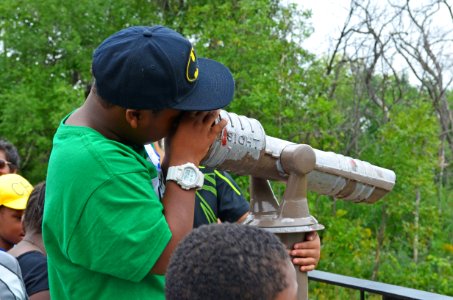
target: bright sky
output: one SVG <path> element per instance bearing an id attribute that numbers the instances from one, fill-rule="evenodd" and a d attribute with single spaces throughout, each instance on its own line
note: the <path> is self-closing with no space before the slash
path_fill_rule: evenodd
<path id="1" fill-rule="evenodd" d="M 308 9 L 312 11 L 311 21 L 314 28 L 313 34 L 303 44 L 303 46 L 313 53 L 325 52 L 333 42 L 333 38 L 336 38 L 342 27 L 347 15 L 349 8 L 350 0 L 291 0 L 287 2 L 293 2 L 298 4 L 299 8 L 304 9 Z"/>
<path id="2" fill-rule="evenodd" d="M 335 40 L 338 38 L 348 14 L 351 0 L 282 0 L 282 3 L 297 3 L 299 9 L 308 9 L 312 11 L 311 21 L 314 31 L 310 37 L 303 42 L 302 46 L 311 52 L 320 55 L 326 54 L 328 50 L 333 48 Z M 436 13 L 433 22 L 434 26 L 431 33 L 444 32 L 449 28 L 452 30 L 448 33 L 448 38 L 453 38 L 453 21 L 445 6 L 441 5 L 441 10 Z M 446 59 L 444 67 L 444 77 L 446 82 L 453 77 L 453 64 L 448 63 L 449 57 L 453 58 L 453 47 L 447 47 L 442 51 L 444 59 Z M 402 57 L 395 56 L 395 60 L 393 61 L 393 65 L 396 69 L 409 71 L 406 63 Z M 429 0 L 418 0 L 410 3 L 413 10 L 417 5 L 421 5 Z M 409 72 L 409 81 L 415 83 L 418 81 L 415 77 L 412 72 Z M 372 5 L 387 3 L 379 0 L 370 0 Z M 397 0 L 392 3 L 401 3 L 402 0 Z M 437 44 L 441 46 L 446 44 Z"/>
<path id="3" fill-rule="evenodd" d="M 351 0 L 282 0 L 283 3 L 296 3 L 300 9 L 310 9 L 312 13 L 311 21 L 314 28 L 313 34 L 304 42 L 303 46 L 314 53 L 324 53 L 339 35 L 340 31 L 344 24 L 348 13 Z M 435 19 L 436 25 L 444 28 L 452 27 L 452 20 L 446 9 L 444 9 L 437 13 Z M 422 0 L 417 0 L 419 4 L 427 1 Z M 378 4 L 380 0 L 375 0 Z"/>

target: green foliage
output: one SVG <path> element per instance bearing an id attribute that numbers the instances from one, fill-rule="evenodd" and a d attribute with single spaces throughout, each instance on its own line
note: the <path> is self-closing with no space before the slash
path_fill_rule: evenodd
<path id="1" fill-rule="evenodd" d="M 92 52 L 103 39 L 112 33 L 126 26 L 158 23 L 158 16 L 154 14 L 156 6 L 147 1 L 70 1 L 49 0 L 45 1 L 1 1 L 0 6 L 0 29 L 4 52 L 0 59 L 0 64 L 5 71 L 0 77 L 0 125 L 2 129 L 1 136 L 13 142 L 18 148 L 23 159 L 22 172 L 31 182 L 36 183 L 44 179 L 46 172 L 53 134 L 60 120 L 67 114 L 78 107 L 83 101 L 86 90 L 91 81 L 90 67 Z"/>
<path id="2" fill-rule="evenodd" d="M 343 269 L 341 273 L 345 275 L 354 276 L 358 274 L 365 278 L 370 278 L 373 262 L 368 258 L 373 257 L 376 242 L 372 235 L 372 229 L 368 227 L 361 219 L 351 219 L 346 210 L 339 208 L 331 218 L 323 218 L 324 225 L 328 228 L 323 234 L 323 245 L 322 258 L 320 268 L 324 270 L 338 270 L 338 256 L 347 252 L 350 259 L 348 268 Z M 340 244 L 336 243 L 339 239 L 343 242 Z"/>
<path id="3" fill-rule="evenodd" d="M 385 120 L 382 112 L 365 103 L 351 103 L 348 90 L 347 80 L 343 79 L 345 83 L 338 87 L 335 97 L 344 101 L 339 105 L 344 105 L 347 101 L 358 110 L 364 110 L 366 122 L 360 128 L 356 149 L 360 152 L 353 156 L 395 171 L 397 182 L 393 190 L 382 200 L 370 206 L 359 205 L 343 201 L 325 202 L 325 197 L 318 197 L 315 204 L 311 203 L 311 211 L 326 228 L 322 235 L 323 239 L 322 258 L 319 268 L 330 272 L 368 279 L 374 278 L 380 281 L 445 294 L 453 294 L 453 289 L 447 284 L 453 280 L 451 269 L 452 257 L 450 248 L 451 238 L 443 228 L 451 228 L 452 222 L 440 212 L 436 195 L 436 175 L 438 171 L 439 127 L 435 113 L 430 105 L 423 101 L 423 95 L 414 94 L 415 89 L 407 88 L 405 95 L 411 100 L 395 104 Z M 320 300 L 327 296 L 348 299 L 354 293 L 350 291 L 338 291 L 338 288 L 324 286 L 320 289 L 319 284 L 315 284 L 311 290 Z M 378 244 L 380 228 L 384 228 L 381 244 Z M 353 132 L 352 128 L 346 121 L 342 127 Z M 417 193 L 420 198 L 418 213 L 416 206 Z M 414 260 L 414 248 L 417 248 L 417 261 Z M 419 221 L 415 221 L 416 214 Z"/>

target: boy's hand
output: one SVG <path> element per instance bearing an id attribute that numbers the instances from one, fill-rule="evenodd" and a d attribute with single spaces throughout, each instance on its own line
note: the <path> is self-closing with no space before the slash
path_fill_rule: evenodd
<path id="1" fill-rule="evenodd" d="M 306 233 L 304 242 L 296 243 L 293 248 L 290 252 L 292 259 L 293 264 L 300 266 L 300 271 L 305 272 L 314 270 L 319 261 L 320 257 L 320 239 L 317 233 L 315 231 Z"/>
<path id="2" fill-rule="evenodd" d="M 181 118 L 177 127 L 174 133 L 166 139 L 166 142 L 171 143 L 171 145 L 166 145 L 166 150 L 169 150 L 165 156 L 168 166 L 183 164 L 187 162 L 191 162 L 198 166 L 200 162 L 204 157 L 217 136 L 227 124 L 227 120 L 222 120 L 216 124 L 213 124 L 219 115 L 220 110 L 216 110 L 214 111 L 207 111 L 185 112 Z"/>

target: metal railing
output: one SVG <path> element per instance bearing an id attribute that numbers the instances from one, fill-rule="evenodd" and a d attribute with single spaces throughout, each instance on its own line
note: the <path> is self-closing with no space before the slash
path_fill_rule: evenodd
<path id="1" fill-rule="evenodd" d="M 365 294 L 366 292 L 374 294 L 381 295 L 383 300 L 405 299 L 428 300 L 453 300 L 453 297 L 404 287 L 368 280 L 351 277 L 322 271 L 314 271 L 308 272 L 308 278 L 311 280 L 352 289 L 360 291 L 360 299 L 365 300 Z"/>

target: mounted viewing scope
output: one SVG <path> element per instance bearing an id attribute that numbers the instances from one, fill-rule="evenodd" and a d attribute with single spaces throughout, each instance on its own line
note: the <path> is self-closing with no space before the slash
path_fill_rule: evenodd
<path id="1" fill-rule="evenodd" d="M 254 177 L 287 182 L 291 166 L 296 164 L 300 168 L 309 167 L 304 165 L 306 161 L 296 159 L 301 157 L 286 157 L 284 153 L 300 144 L 293 143 L 266 135 L 262 126 L 256 119 L 249 118 L 221 110 L 220 117 L 228 120 L 228 124 L 221 134 L 215 141 L 202 163 L 205 167 L 213 167 L 231 172 L 238 175 L 250 175 Z M 308 190 L 346 200 L 372 203 L 380 199 L 392 189 L 395 183 L 395 175 L 393 171 L 369 164 L 370 163 L 331 152 L 326 152 L 312 148 L 315 158 L 315 165 L 308 175 Z"/>
<path id="2" fill-rule="evenodd" d="M 306 232 L 325 229 L 309 212 L 307 200 L 307 190 L 341 199 L 357 202 L 374 203 L 391 191 L 395 183 L 396 177 L 393 171 L 373 165 L 367 162 L 338 154 L 314 149 L 310 145 L 293 143 L 266 135 L 262 126 L 257 120 L 221 110 L 219 119 L 227 119 L 228 123 L 216 139 L 202 161 L 201 165 L 231 172 L 237 175 L 250 175 L 250 215 L 243 223 L 253 226 L 257 226 L 277 234 L 289 249 L 297 242 L 304 240 Z M 299 285 L 298 300 L 308 299 L 308 279 L 307 274 L 296 270 Z M 281 200 L 277 201 L 268 180 L 282 181 L 286 183 L 286 188 Z"/>

